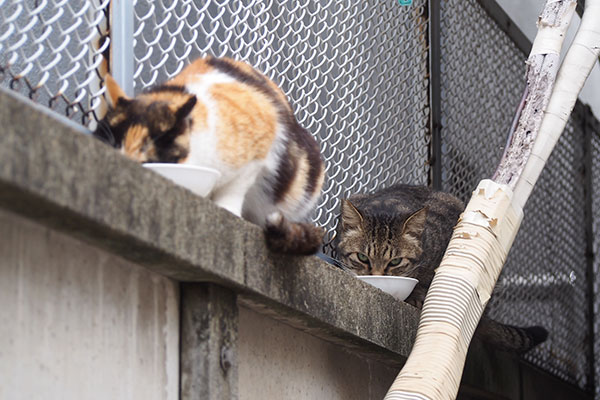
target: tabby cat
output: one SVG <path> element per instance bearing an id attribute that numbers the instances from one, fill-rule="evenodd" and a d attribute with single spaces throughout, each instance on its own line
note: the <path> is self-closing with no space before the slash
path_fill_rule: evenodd
<path id="1" fill-rule="evenodd" d="M 302 222 L 312 210 L 319 197 L 324 178 L 324 167 L 317 142 L 295 119 L 291 106 L 283 92 L 269 79 L 247 64 L 227 58 L 206 57 L 198 59 L 169 81 L 145 91 L 134 98 L 128 98 L 110 75 L 106 76 L 106 88 L 111 106 L 93 134 L 118 149 L 128 157 L 142 163 L 176 163 L 208 167 L 220 170 L 221 176 L 211 196 L 213 201 L 231 212 L 265 228 L 267 243 L 273 251 L 300 254 L 312 254 L 320 248 L 323 232 L 315 226 Z"/>
<path id="2" fill-rule="evenodd" d="M 426 293 L 434 276 L 434 271 L 440 263 L 453 231 L 454 226 L 464 208 L 463 202 L 451 195 L 420 186 L 397 185 L 372 194 L 361 194 L 342 201 L 341 218 L 336 239 L 336 253 L 341 262 L 350 268 L 358 275 L 386 275 L 411 277 L 420 280 L 406 302 L 422 309 Z M 482 339 L 504 350 L 519 352 L 524 352 L 546 340 L 548 334 L 545 328 L 539 326 L 522 328 L 504 325 L 483 316 L 476 332 Z"/>

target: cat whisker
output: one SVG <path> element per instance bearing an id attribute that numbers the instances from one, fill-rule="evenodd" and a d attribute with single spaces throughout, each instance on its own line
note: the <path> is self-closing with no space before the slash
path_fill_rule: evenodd
<path id="1" fill-rule="evenodd" d="M 350 273 L 354 275 L 354 273 L 350 267 L 341 261 L 333 258 L 321 252 L 319 252 L 315 255 L 320 258 L 329 264 L 333 265 L 341 269 L 345 272 L 346 272 Z"/>
<path id="2" fill-rule="evenodd" d="M 101 135 L 97 135 L 98 138 L 106 142 L 110 141 L 108 140 L 109 138 L 107 134 L 107 129 L 106 125 L 104 121 L 99 121 L 97 128 L 96 133 L 101 133 Z"/>
<path id="3" fill-rule="evenodd" d="M 105 140 L 108 144 L 114 147 L 116 144 L 116 140 L 112 131 L 110 127 L 106 122 L 102 120 L 98 125 L 98 126 L 103 134 L 104 135 L 100 138 Z"/>

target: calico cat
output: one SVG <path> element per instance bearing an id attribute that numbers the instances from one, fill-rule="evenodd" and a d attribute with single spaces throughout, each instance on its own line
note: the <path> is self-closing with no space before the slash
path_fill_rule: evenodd
<path id="1" fill-rule="evenodd" d="M 434 276 L 435 269 L 440 264 L 456 223 L 464 208 L 463 203 L 452 195 L 421 186 L 397 185 L 372 194 L 359 194 L 341 202 L 341 218 L 336 236 L 335 251 L 340 261 L 359 275 L 381 275 L 404 276 L 415 278 L 420 281 L 406 301 L 421 309 L 428 289 Z M 476 332 L 480 338 L 493 344 L 500 349 L 522 353 L 546 340 L 548 333 L 545 328 L 537 326 L 522 328 L 501 324 L 484 316 L 481 320 Z"/>
<path id="2" fill-rule="evenodd" d="M 142 163 L 175 163 L 209 167 L 219 171 L 221 176 L 210 197 L 213 201 L 231 212 L 265 228 L 267 243 L 273 251 L 297 254 L 312 254 L 321 247 L 323 233 L 321 229 L 302 222 L 313 209 L 319 197 L 324 178 L 324 166 L 316 140 L 296 121 L 291 106 L 283 92 L 268 78 L 247 64 L 227 58 L 204 57 L 194 61 L 168 82 L 145 91 L 134 98 L 128 98 L 110 75 L 106 77 L 106 91 L 112 105 L 93 135 L 119 149 L 125 156 Z"/>

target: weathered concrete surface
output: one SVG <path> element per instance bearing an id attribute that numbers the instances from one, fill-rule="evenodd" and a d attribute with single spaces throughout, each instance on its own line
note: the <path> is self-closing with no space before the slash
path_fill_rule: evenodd
<path id="1" fill-rule="evenodd" d="M 278 305 L 273 310 L 291 321 L 303 320 L 301 327 L 328 339 L 341 339 L 341 343 L 351 340 L 367 351 L 379 351 L 393 363 L 402 363 L 412 345 L 418 317 L 415 309 L 313 257 L 305 258 L 279 256 L 268 252 L 260 229 L 125 158 L 112 149 L 91 137 L 81 128 L 12 93 L 0 90 L 0 205 L 47 225 L 59 229 L 168 277 L 182 281 L 212 281 L 231 287 L 261 303 Z"/>
<path id="2" fill-rule="evenodd" d="M 80 400 L 135 399 L 178 400 L 179 378 L 179 319 L 177 283 L 117 257 L 11 213 L 0 211 L 0 399 L 23 400 L 48 399 Z"/>
<path id="3" fill-rule="evenodd" d="M 237 351 L 238 321 L 238 308 L 235 293 L 211 283 L 183 283 L 181 289 L 181 400 L 201 399 L 206 400 L 238 400 L 238 364 Z"/>
<path id="4" fill-rule="evenodd" d="M 288 399 L 333 400 L 382 400 L 400 368 L 390 367 L 376 360 L 361 357 L 345 351 L 339 347 L 297 330 L 243 307 L 239 308 L 239 384 L 240 400 Z"/>

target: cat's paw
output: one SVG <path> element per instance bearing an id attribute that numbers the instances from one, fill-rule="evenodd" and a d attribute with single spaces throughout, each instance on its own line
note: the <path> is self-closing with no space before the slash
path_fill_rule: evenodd
<path id="1" fill-rule="evenodd" d="M 265 231 L 266 243 L 270 250 L 274 252 L 301 255 L 310 255 L 315 253 L 320 250 L 324 234 L 324 230 L 311 224 L 305 223 L 289 222 L 279 211 L 268 215 L 266 222 Z"/>
<path id="2" fill-rule="evenodd" d="M 277 227 L 281 227 L 284 223 L 284 219 L 283 215 L 279 212 L 273 212 L 267 216 L 267 226 Z"/>

